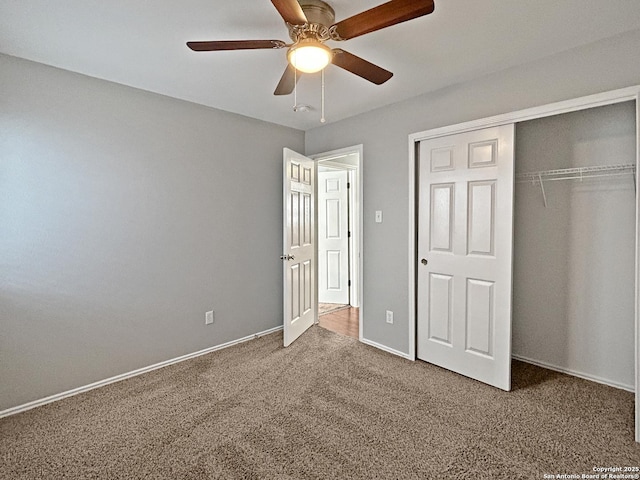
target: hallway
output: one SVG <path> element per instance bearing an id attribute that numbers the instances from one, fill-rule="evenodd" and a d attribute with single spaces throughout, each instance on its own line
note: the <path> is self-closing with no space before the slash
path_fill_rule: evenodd
<path id="1" fill-rule="evenodd" d="M 357 308 L 347 306 L 344 308 L 333 311 L 319 316 L 319 325 L 324 328 L 343 335 L 359 338 L 359 309 Z"/>

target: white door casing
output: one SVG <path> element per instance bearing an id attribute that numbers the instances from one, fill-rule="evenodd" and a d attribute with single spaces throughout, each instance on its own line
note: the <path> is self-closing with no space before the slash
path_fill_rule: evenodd
<path id="1" fill-rule="evenodd" d="M 322 166 L 333 166 L 337 168 L 350 170 L 351 179 L 350 198 L 351 202 L 350 209 L 351 248 L 350 252 L 351 262 L 351 284 L 350 297 L 351 305 L 359 308 L 359 340 L 364 343 L 370 342 L 363 336 L 363 326 L 366 316 L 366 308 L 362 293 L 363 283 L 364 256 L 362 256 L 364 239 L 362 233 L 364 229 L 362 176 L 364 171 L 364 157 L 363 144 L 320 153 L 310 156 Z M 347 158 L 356 162 L 342 162 Z M 412 343 L 415 346 L 415 330 Z M 411 310 L 415 312 L 415 307 Z"/>
<path id="2" fill-rule="evenodd" d="M 511 313 L 513 221 L 514 124 L 506 125 L 421 141 L 419 148 L 419 199 L 417 279 L 418 284 L 417 315 L 418 358 L 505 390 L 511 389 Z"/>
<path id="3" fill-rule="evenodd" d="M 318 171 L 318 273 L 318 302 L 325 303 L 349 304 L 349 275 L 348 198 L 348 172 L 344 170 L 333 170 L 331 171 Z"/>
<path id="4" fill-rule="evenodd" d="M 283 180 L 283 245 L 284 283 L 283 287 L 284 313 L 284 347 L 288 346 L 310 327 L 316 321 L 315 256 L 314 234 L 315 162 L 285 147 L 283 154 L 284 175 Z"/>

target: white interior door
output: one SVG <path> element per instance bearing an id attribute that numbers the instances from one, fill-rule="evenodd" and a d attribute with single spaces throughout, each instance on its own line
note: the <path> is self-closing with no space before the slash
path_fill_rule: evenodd
<path id="1" fill-rule="evenodd" d="M 318 171 L 318 281 L 318 299 L 320 303 L 349 304 L 349 268 L 348 201 L 348 172 L 344 170 L 329 170 L 327 171 Z"/>
<path id="2" fill-rule="evenodd" d="M 284 265 L 284 347 L 288 346 L 311 326 L 315 322 L 316 316 L 315 285 L 314 236 L 315 162 L 285 147 L 283 155 L 284 172 L 283 185 L 283 241 L 284 249 L 282 258 Z"/>
<path id="3" fill-rule="evenodd" d="M 507 125 L 427 140 L 420 142 L 418 260 L 418 358 L 503 389 L 511 390 L 511 303 L 512 279 L 513 215 L 514 125 Z"/>

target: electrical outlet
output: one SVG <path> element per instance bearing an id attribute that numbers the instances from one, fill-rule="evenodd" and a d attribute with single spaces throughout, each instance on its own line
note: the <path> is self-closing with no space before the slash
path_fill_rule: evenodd
<path id="1" fill-rule="evenodd" d="M 386 312 L 386 323 L 393 324 L 393 312 L 388 310 Z"/>
<path id="2" fill-rule="evenodd" d="M 212 311 L 207 311 L 205 317 L 205 323 L 206 325 L 213 324 L 214 320 L 214 312 Z"/>

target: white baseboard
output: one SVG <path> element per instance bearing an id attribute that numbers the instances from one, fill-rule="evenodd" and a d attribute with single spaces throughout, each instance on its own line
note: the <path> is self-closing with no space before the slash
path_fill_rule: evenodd
<path id="1" fill-rule="evenodd" d="M 360 338 L 360 342 L 373 347 L 403 358 L 413 361 L 414 359 L 409 356 L 409 354 L 391 348 L 364 338 Z"/>
<path id="2" fill-rule="evenodd" d="M 517 360 L 551 370 L 570 375 L 587 380 L 635 393 L 635 389 L 633 385 L 628 385 L 616 382 L 596 376 L 561 367 L 544 362 L 517 355 L 512 355 L 513 359 Z"/>
<path id="3" fill-rule="evenodd" d="M 82 393 L 146 373 L 151 371 L 223 349 L 282 330 L 283 326 L 279 326 L 261 332 L 205 349 L 138 369 L 70 390 L 56 394 L 21 405 L 0 411 L 0 418 L 16 414 L 50 403 Z"/>

